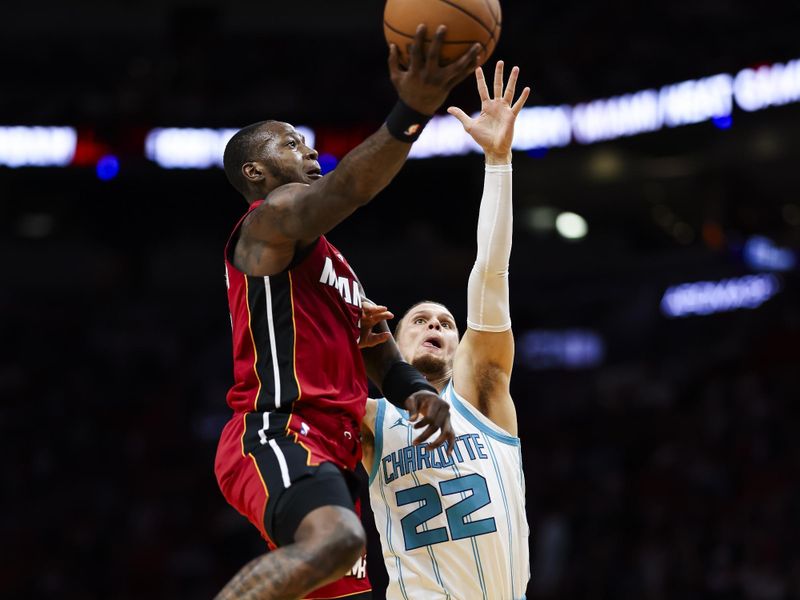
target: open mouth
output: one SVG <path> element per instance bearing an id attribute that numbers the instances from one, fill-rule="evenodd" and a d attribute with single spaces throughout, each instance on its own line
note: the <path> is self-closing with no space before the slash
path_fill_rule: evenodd
<path id="1" fill-rule="evenodd" d="M 423 347 L 425 347 L 441 349 L 442 345 L 440 339 L 433 337 L 424 340 Z"/>
<path id="2" fill-rule="evenodd" d="M 313 179 L 317 179 L 322 177 L 321 169 L 317 168 L 307 171 L 306 174 L 307 176 Z"/>

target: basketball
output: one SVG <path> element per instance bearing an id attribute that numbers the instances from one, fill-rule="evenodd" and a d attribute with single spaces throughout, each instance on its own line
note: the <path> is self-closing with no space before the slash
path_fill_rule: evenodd
<path id="1" fill-rule="evenodd" d="M 384 13 L 384 31 L 387 43 L 396 45 L 400 54 L 400 64 L 408 65 L 408 45 L 412 42 L 418 25 L 423 23 L 427 26 L 426 45 L 431 41 L 438 26 L 443 24 L 447 26 L 441 56 L 444 63 L 453 62 L 470 49 L 473 44 L 479 43 L 482 48 L 477 64 L 482 65 L 493 53 L 501 31 L 501 9 L 498 0 L 387 0 Z"/>

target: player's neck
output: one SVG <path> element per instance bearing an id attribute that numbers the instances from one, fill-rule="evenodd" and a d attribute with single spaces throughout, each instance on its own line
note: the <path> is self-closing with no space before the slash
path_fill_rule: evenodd
<path id="1" fill-rule="evenodd" d="M 425 376 L 429 383 L 435 387 L 440 394 L 445 387 L 446 387 L 452 376 L 452 369 L 449 368 L 445 370 L 437 373 L 425 374 Z"/>

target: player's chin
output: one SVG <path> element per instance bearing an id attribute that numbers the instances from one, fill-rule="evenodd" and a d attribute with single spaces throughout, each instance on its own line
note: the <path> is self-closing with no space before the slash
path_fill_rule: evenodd
<path id="1" fill-rule="evenodd" d="M 443 354 L 435 354 L 429 351 L 419 353 L 414 359 L 412 365 L 424 374 L 437 373 L 443 370 L 446 366 L 446 361 Z"/>

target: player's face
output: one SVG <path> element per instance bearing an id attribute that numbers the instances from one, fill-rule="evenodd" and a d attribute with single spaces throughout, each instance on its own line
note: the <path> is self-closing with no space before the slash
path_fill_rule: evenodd
<path id="1" fill-rule="evenodd" d="M 304 136 L 298 132 L 290 124 L 277 122 L 270 125 L 268 131 L 269 137 L 263 148 L 263 162 L 278 186 L 290 183 L 312 183 L 322 177 L 320 166 L 317 161 L 319 153 L 306 145 Z"/>
<path id="2" fill-rule="evenodd" d="M 416 366 L 424 373 L 433 372 L 450 366 L 456 351 L 459 342 L 458 333 L 454 317 L 444 306 L 434 303 L 424 303 L 414 307 L 410 313 L 404 317 L 403 323 L 397 340 L 398 348 L 405 359 L 410 363 Z"/>

